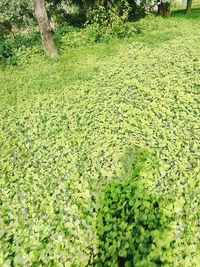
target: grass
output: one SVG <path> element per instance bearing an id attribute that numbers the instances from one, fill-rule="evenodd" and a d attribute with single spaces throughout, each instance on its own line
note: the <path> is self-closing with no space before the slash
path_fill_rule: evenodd
<path id="1" fill-rule="evenodd" d="M 124 162 L 128 162 L 134 155 L 125 156 L 134 147 L 148 150 L 159 162 L 158 168 L 154 173 L 148 193 L 157 196 L 163 204 L 163 212 L 172 216 L 169 247 L 160 255 L 156 266 L 198 266 L 200 261 L 199 242 L 199 197 L 200 187 L 199 166 L 199 100 L 198 95 L 200 80 L 200 63 L 199 34 L 200 20 L 197 15 L 194 20 L 176 11 L 169 19 L 155 18 L 150 17 L 138 22 L 143 32 L 131 38 L 95 44 L 81 45 L 75 48 L 68 46 L 70 36 L 63 37 L 63 51 L 61 56 L 53 60 L 27 51 L 21 55 L 21 63 L 17 66 L 1 67 L 0 73 L 1 95 L 1 144 L 0 215 L 0 266 L 92 266 L 98 254 L 98 241 L 96 221 L 98 210 L 102 204 L 98 202 L 99 193 L 106 184 L 115 181 L 120 181 L 127 178 L 131 164 L 124 170 Z M 198 8 L 190 17 L 198 13 Z"/>
<path id="2" fill-rule="evenodd" d="M 189 20 L 193 19 L 191 20 L 195 19 L 199 19 L 200 11 L 200 6 L 198 5 L 196 5 L 192 10 L 191 14 L 190 14 L 186 16 L 185 13 L 185 9 L 178 9 L 173 11 L 171 15 L 173 15 L 171 16 L 179 19 L 189 19 Z"/>

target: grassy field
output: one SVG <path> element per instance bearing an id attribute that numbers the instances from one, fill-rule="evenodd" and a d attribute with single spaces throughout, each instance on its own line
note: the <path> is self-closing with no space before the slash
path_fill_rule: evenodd
<path id="1" fill-rule="evenodd" d="M 170 218 L 168 233 L 165 244 L 162 234 L 154 246 L 159 252 L 159 259 L 151 257 L 144 259 L 142 252 L 139 263 L 134 259 L 128 266 L 175 266 L 179 267 L 200 266 L 200 201 L 199 151 L 199 100 L 200 78 L 200 12 L 197 8 L 189 18 L 177 10 L 169 19 L 148 17 L 138 23 L 143 31 L 134 37 L 89 45 L 81 44 L 75 48 L 66 45 L 71 37 L 63 36 L 63 53 L 57 59 L 48 59 L 41 55 L 33 55 L 27 51 L 21 55 L 22 63 L 17 66 L 0 67 L 1 139 L 0 222 L 0 266 L 93 266 L 96 261 L 100 242 L 97 223 L 98 214 L 101 209 L 100 193 L 109 182 L 122 182 L 130 176 L 135 149 L 146 150 L 158 161 L 150 181 L 141 174 L 141 179 L 147 179 L 150 184 L 147 189 L 148 193 L 155 196 L 159 199 L 162 212 Z M 108 259 L 103 266 L 118 266 L 118 258 Z M 125 254 L 119 252 L 124 244 L 119 244 L 115 252 L 126 258 Z M 80 34 L 77 42 L 81 41 Z"/>

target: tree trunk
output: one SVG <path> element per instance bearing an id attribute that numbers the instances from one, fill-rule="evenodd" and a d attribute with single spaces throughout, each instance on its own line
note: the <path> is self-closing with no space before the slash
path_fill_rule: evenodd
<path id="1" fill-rule="evenodd" d="M 47 55 L 51 57 L 57 56 L 58 55 L 58 51 L 53 39 L 54 34 L 52 28 L 51 30 L 50 22 L 48 18 L 47 13 L 45 2 L 44 0 L 34 0 L 35 13 L 39 28 L 42 41 L 43 45 Z"/>
<path id="2" fill-rule="evenodd" d="M 190 14 L 191 13 L 192 1 L 193 0 L 187 0 L 186 14 Z"/>

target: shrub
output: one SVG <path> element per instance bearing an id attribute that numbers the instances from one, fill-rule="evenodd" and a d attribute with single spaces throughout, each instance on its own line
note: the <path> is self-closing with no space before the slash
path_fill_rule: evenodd
<path id="1" fill-rule="evenodd" d="M 161 2 L 158 6 L 158 14 L 164 17 L 166 17 L 170 15 L 171 3 L 170 1 L 161 1 Z"/>
<path id="2" fill-rule="evenodd" d="M 6 30 L 10 30 L 14 28 L 24 28 L 35 25 L 35 19 L 34 14 L 33 1 L 27 0 L 1 0 L 0 3 L 0 27 L 4 28 Z"/>
<path id="3" fill-rule="evenodd" d="M 105 23 L 109 22 L 113 20 L 113 18 L 118 19 L 124 19 L 129 21 L 136 20 L 140 18 L 145 16 L 145 5 L 150 1 L 146 0 L 143 0 L 139 2 L 135 0 L 123 0 L 119 1 L 106 1 L 101 5 L 93 5 L 92 8 L 87 11 L 87 16 L 89 21 L 92 22 L 97 22 Z"/>
<path id="4" fill-rule="evenodd" d="M 13 54 L 11 45 L 10 44 L 8 40 L 8 39 L 7 35 L 6 37 L 3 31 L 0 31 L 0 60 L 1 64 L 3 62 Z"/>
<path id="5" fill-rule="evenodd" d="M 27 49 L 32 49 L 34 55 L 35 47 L 36 46 L 40 45 L 40 37 L 38 32 L 23 33 L 19 33 L 6 35 L 2 32 L 0 32 L 0 61 L 1 63 L 5 63 L 5 62 L 13 64 L 17 64 L 18 59 L 18 55 L 19 57 L 21 56 L 20 52 L 24 51 Z"/>
<path id="6" fill-rule="evenodd" d="M 127 22 L 125 23 L 116 22 L 111 25 L 106 27 L 98 24 L 94 24 L 88 25 L 83 29 L 75 28 L 70 26 L 66 26 L 59 29 L 56 34 L 55 38 L 57 43 L 62 51 L 63 51 L 68 47 L 74 48 L 82 46 L 89 45 L 96 43 L 103 42 L 108 42 L 114 39 L 116 39 L 129 38 L 141 33 L 142 31 L 142 26 L 138 23 Z"/>

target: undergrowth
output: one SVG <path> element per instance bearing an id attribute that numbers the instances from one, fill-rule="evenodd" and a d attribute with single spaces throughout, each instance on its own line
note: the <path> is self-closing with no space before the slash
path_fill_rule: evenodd
<path id="1" fill-rule="evenodd" d="M 198 266 L 200 261 L 199 241 L 200 237 L 199 227 L 200 223 L 199 202 L 200 195 L 199 164 L 199 88 L 200 80 L 199 19 L 186 19 L 174 17 L 167 19 L 149 17 L 137 23 L 142 30 L 141 34 L 125 39 L 114 38 L 112 41 L 86 44 L 83 29 L 83 36 L 79 33 L 80 46 L 73 46 L 75 33 L 63 35 L 61 40 L 62 53 L 57 59 L 53 60 L 37 53 L 32 54 L 31 49 L 26 50 L 20 55 L 17 66 L 2 66 L 0 70 L 0 104 L 1 108 L 0 149 L 1 154 L 0 165 L 0 266 L 93 266 L 103 262 L 111 266 L 123 265 L 181 267 Z M 143 160 L 135 160 L 136 151 L 129 152 L 129 148 L 137 146 L 140 151 L 149 151 Z M 136 167 L 135 162 L 140 162 L 140 172 L 134 172 Z"/>

